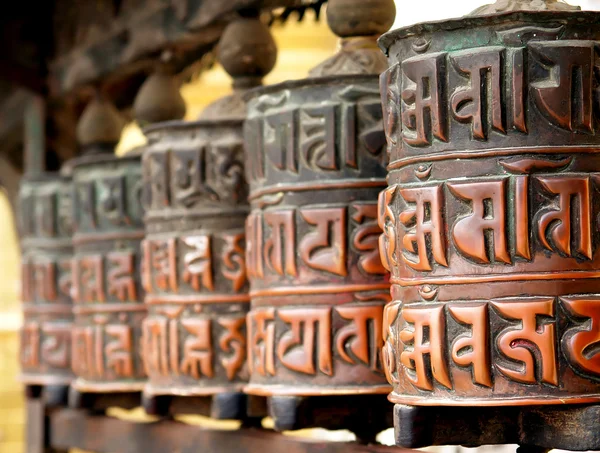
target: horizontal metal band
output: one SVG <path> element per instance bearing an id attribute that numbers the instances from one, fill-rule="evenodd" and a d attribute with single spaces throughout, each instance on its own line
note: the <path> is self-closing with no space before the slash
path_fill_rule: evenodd
<path id="1" fill-rule="evenodd" d="M 474 284 L 478 283 L 523 281 L 534 280 L 540 281 L 549 280 L 593 279 L 600 278 L 600 270 L 592 271 L 569 271 L 561 272 L 557 271 L 549 272 L 516 273 L 512 274 L 508 273 L 504 274 L 490 274 L 473 276 L 448 276 L 417 278 L 390 278 L 390 283 L 406 287 L 409 286 L 417 286 L 426 284 L 445 285 Z"/>
<path id="2" fill-rule="evenodd" d="M 330 387 L 315 385 L 314 384 L 304 387 L 291 384 L 286 385 L 282 384 L 264 385 L 250 384 L 244 387 L 244 392 L 251 395 L 262 396 L 316 396 L 339 395 L 357 395 L 380 394 L 388 394 L 391 390 L 391 386 L 387 385 L 378 385 L 370 386 L 366 385 L 360 386 L 355 386 L 333 385 Z"/>
<path id="3" fill-rule="evenodd" d="M 134 303 L 99 303 L 87 305 L 75 305 L 73 308 L 73 313 L 78 314 L 112 313 L 131 312 L 145 312 L 147 309 L 144 304 L 138 302 Z"/>
<path id="4" fill-rule="evenodd" d="M 145 234 L 144 230 L 137 230 L 133 231 L 120 231 L 101 233 L 79 233 L 74 236 L 73 241 L 73 245 L 82 245 L 87 243 L 91 243 L 103 241 L 120 240 L 140 240 L 144 238 Z"/>
<path id="5" fill-rule="evenodd" d="M 35 304 L 30 303 L 22 305 L 22 310 L 24 314 L 58 314 L 56 315 L 65 314 L 72 314 L 73 308 L 72 304 L 41 304 L 39 305 Z"/>
<path id="6" fill-rule="evenodd" d="M 105 382 L 99 382 L 89 381 L 83 378 L 79 377 L 70 384 L 76 390 L 82 393 L 116 393 L 139 392 L 143 390 L 145 383 L 145 379 L 138 382 L 125 381 Z"/>
<path id="7" fill-rule="evenodd" d="M 217 294 L 201 294 L 179 295 L 157 295 L 147 294 L 145 298 L 145 303 L 149 305 L 166 304 L 200 304 L 223 303 L 250 303 L 250 298 L 248 294 L 231 295 L 231 294 Z"/>
<path id="8" fill-rule="evenodd" d="M 387 182 L 383 179 L 343 179 L 345 180 L 327 181 L 319 181 L 303 183 L 289 184 L 279 184 L 252 191 L 249 196 L 249 200 L 253 200 L 265 195 L 273 194 L 281 192 L 298 192 L 316 190 L 330 190 L 354 188 L 366 188 L 387 187 Z"/>
<path id="9" fill-rule="evenodd" d="M 206 386 L 208 387 L 191 386 L 187 387 L 180 384 L 172 386 L 156 386 L 150 383 L 145 385 L 143 390 L 144 396 L 164 396 L 162 395 L 192 397 L 197 396 L 201 397 L 206 396 L 212 396 L 218 394 L 236 392 L 242 392 L 246 384 L 242 383 L 233 384 L 228 386 Z M 153 378 L 149 378 L 150 382 Z"/>
<path id="10" fill-rule="evenodd" d="M 38 374 L 38 375 L 27 372 L 23 372 L 18 378 L 18 381 L 26 385 L 68 385 L 75 379 L 75 375 Z"/>
<path id="11" fill-rule="evenodd" d="M 481 150 L 462 150 L 425 154 L 403 158 L 392 162 L 388 166 L 388 170 L 396 170 L 414 164 L 456 159 L 473 159 L 506 156 L 529 154 L 565 154 L 588 153 L 600 153 L 598 145 L 588 145 L 586 146 L 558 146 L 524 147 L 497 148 Z"/>
<path id="12" fill-rule="evenodd" d="M 410 395 L 400 395 L 393 393 L 389 395 L 388 399 L 391 403 L 413 406 L 517 406 L 554 405 L 597 403 L 600 401 L 600 395 L 574 396 L 565 395 L 564 397 L 548 396 L 540 395 L 539 397 L 519 398 L 501 398 L 493 399 L 463 398 L 465 399 L 456 398 L 422 397 Z"/>
<path id="13" fill-rule="evenodd" d="M 378 284 L 365 284 L 319 285 L 312 285 L 268 288 L 264 289 L 250 291 L 250 298 L 289 295 L 314 294 L 331 294 L 351 292 L 358 292 L 378 290 L 388 290 L 390 286 L 388 283 L 382 283 Z"/>

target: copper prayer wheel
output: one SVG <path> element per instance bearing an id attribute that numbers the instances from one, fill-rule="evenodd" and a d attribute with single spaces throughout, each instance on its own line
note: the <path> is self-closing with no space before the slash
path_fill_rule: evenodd
<path id="1" fill-rule="evenodd" d="M 22 180 L 19 194 L 22 259 L 22 297 L 24 318 L 21 333 L 21 353 L 22 381 L 27 385 L 52 386 L 67 386 L 73 378 L 71 370 L 71 332 L 73 323 L 71 290 L 72 229 L 71 218 L 71 178 L 56 173 L 45 173 L 26 177 Z"/>
<path id="2" fill-rule="evenodd" d="M 384 360 L 388 379 L 394 388 L 389 399 L 396 404 L 398 443 L 409 447 L 445 441 L 431 431 L 426 434 L 410 432 L 414 418 L 408 406 L 465 406 L 464 414 L 474 407 L 507 407 L 505 414 L 514 406 L 569 405 L 597 402 L 600 398 L 600 364 L 598 324 L 600 320 L 598 215 L 600 211 L 597 172 L 599 167 L 597 41 L 600 31 L 600 13 L 582 12 L 561 2 L 503 2 L 479 9 L 473 16 L 443 22 L 417 25 L 387 33 L 379 41 L 390 62 L 390 69 L 380 77 L 389 155 L 388 186 L 379 199 L 382 259 L 391 272 L 392 302 L 386 307 L 384 327 Z M 516 415 L 504 423 L 516 423 L 527 440 L 536 435 L 535 445 L 554 446 L 548 439 L 565 435 L 565 428 L 542 423 L 535 429 Z M 462 418 L 455 409 L 437 409 L 420 414 L 447 413 L 449 417 Z M 448 443 L 467 442 L 459 435 Z"/>
<path id="3" fill-rule="evenodd" d="M 107 101 L 93 100 L 78 125 L 78 139 L 90 137 L 91 143 L 81 143 L 88 146 L 87 154 L 72 162 L 73 186 L 74 259 L 73 264 L 74 313 L 75 323 L 72 336 L 73 346 L 72 366 L 77 378 L 71 386 L 75 394 L 140 394 L 145 380 L 145 374 L 139 347 L 141 340 L 141 325 L 146 313 L 139 270 L 141 262 L 140 244 L 144 233 L 143 225 L 141 157 L 136 151 L 119 158 L 111 153 L 120 134 L 121 122 L 110 118 L 117 115 L 114 109 Z"/>
<path id="4" fill-rule="evenodd" d="M 208 106 L 198 121 L 174 121 L 157 123 L 143 130 L 149 142 L 143 158 L 144 184 L 147 191 L 146 236 L 143 247 L 144 255 L 143 272 L 148 316 L 144 323 L 143 354 L 149 379 L 144 391 L 146 410 L 152 413 L 201 413 L 220 419 L 246 418 L 246 397 L 241 390 L 248 380 L 246 361 L 246 317 L 249 307 L 248 283 L 246 275 L 244 224 L 249 211 L 248 188 L 244 173 L 243 122 L 245 118 L 245 105 L 240 96 L 247 87 L 257 85 L 275 64 L 276 49 L 268 28 L 255 17 L 242 17 L 233 21 L 226 29 L 219 43 L 218 59 L 234 79 L 234 92 Z M 238 45 L 243 36 L 246 42 Z"/>
<path id="5" fill-rule="evenodd" d="M 248 176 L 252 211 L 246 223 L 248 275 L 251 283 L 251 310 L 247 318 L 250 382 L 246 389 L 247 393 L 269 397 L 271 413 L 280 429 L 300 428 L 316 422 L 316 415 L 308 415 L 305 422 L 278 425 L 278 416 L 287 417 L 302 404 L 288 397 L 340 397 L 326 400 L 334 407 L 346 406 L 346 402 L 365 395 L 382 395 L 389 392 L 380 359 L 382 317 L 384 304 L 389 300 L 388 276 L 378 256 L 377 194 L 385 185 L 386 157 L 378 76 L 387 66 L 372 37 L 367 38 L 345 29 L 346 23 L 335 20 L 347 10 L 348 4 L 333 1 L 329 3 L 328 18 L 333 30 L 345 38 L 340 52 L 313 70 L 309 78 L 258 88 L 247 95 L 248 117 L 245 126 Z M 371 22 L 370 35 L 387 30 L 393 21 L 394 2 L 373 2 L 371 13 L 385 9 L 386 23 Z M 365 396 L 364 402 L 376 400 Z"/>

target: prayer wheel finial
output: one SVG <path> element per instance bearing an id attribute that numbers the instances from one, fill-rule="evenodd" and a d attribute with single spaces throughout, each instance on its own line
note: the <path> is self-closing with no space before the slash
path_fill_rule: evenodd
<path id="1" fill-rule="evenodd" d="M 394 23 L 396 10 L 394 0 L 329 0 L 327 10 L 327 18 L 328 24 L 332 31 L 341 38 L 339 51 L 334 55 L 310 71 L 310 77 L 319 77 L 331 75 L 373 74 L 378 75 L 387 69 L 387 63 L 386 59 L 377 46 L 376 40 L 383 33 L 389 30 Z"/>
<path id="2" fill-rule="evenodd" d="M 229 118 L 244 118 L 246 114 L 245 104 L 242 98 L 243 93 L 248 89 L 261 85 L 263 77 L 269 73 L 275 65 L 277 57 L 277 48 L 268 26 L 261 22 L 256 12 L 250 12 L 235 20 L 227 26 L 219 42 L 217 50 L 217 57 L 218 61 L 233 79 L 234 92 L 229 96 L 224 97 L 210 104 L 201 114 L 200 119 L 207 120 Z"/>
<path id="3" fill-rule="evenodd" d="M 578 6 L 569 5 L 561 0 L 498 0 L 493 4 L 486 5 L 478 8 L 469 15 L 474 16 L 492 14 L 516 11 L 576 11 L 582 9 Z"/>
<path id="4" fill-rule="evenodd" d="M 181 119 L 185 116 L 186 108 L 185 102 L 180 93 L 179 85 L 174 76 L 174 69 L 171 63 L 172 59 L 172 52 L 165 51 L 153 74 L 148 77 L 141 87 L 136 97 L 133 108 L 135 118 L 142 126 L 172 120 L 176 120 Z"/>
<path id="5" fill-rule="evenodd" d="M 82 114 L 77 126 L 76 134 L 79 145 L 87 154 L 94 154 L 106 152 L 111 154 L 120 139 L 122 130 L 124 126 L 124 121 L 115 106 L 101 95 L 97 93 L 89 103 Z"/>

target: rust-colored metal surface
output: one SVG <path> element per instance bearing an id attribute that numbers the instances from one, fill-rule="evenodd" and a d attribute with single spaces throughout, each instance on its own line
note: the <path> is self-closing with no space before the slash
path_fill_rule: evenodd
<path id="1" fill-rule="evenodd" d="M 144 391 L 146 409 L 157 413 L 190 411 L 204 414 L 207 398 L 210 403 L 210 414 L 216 418 L 245 418 L 246 404 L 242 390 L 249 377 L 246 362 L 246 317 L 249 307 L 249 286 L 246 275 L 244 226 L 248 211 L 248 186 L 244 173 L 244 145 L 242 129 L 245 113 L 242 91 L 246 86 L 256 86 L 275 64 L 276 53 L 275 44 L 266 26 L 251 15 L 232 22 L 225 31 L 219 45 L 219 61 L 233 78 L 234 92 L 210 105 L 196 122 L 175 121 L 156 124 L 144 130 L 149 142 L 144 155 L 144 185 L 147 191 L 146 232 L 143 273 L 147 295 L 145 300 L 149 314 L 144 323 L 143 354 L 149 378 Z M 186 401 L 168 396 L 188 397 Z"/>
<path id="2" fill-rule="evenodd" d="M 324 412 L 318 402 L 277 398 L 337 395 L 384 394 L 390 390 L 384 377 L 381 360 L 383 306 L 389 299 L 388 275 L 378 256 L 377 194 L 385 185 L 386 153 L 377 76 L 387 65 L 375 46 L 375 37 L 388 29 L 393 21 L 395 4 L 387 0 L 375 0 L 367 10 L 360 10 L 361 2 L 336 0 L 328 5 L 328 21 L 334 32 L 343 37 L 339 51 L 311 71 L 309 78 L 253 90 L 247 97 L 248 115 L 245 127 L 246 160 L 252 210 L 246 224 L 248 274 L 251 284 L 251 310 L 248 316 L 248 341 L 250 382 L 245 391 L 251 394 L 271 397 L 270 410 L 278 425 L 277 418 L 300 419 L 303 406 L 314 408 L 308 413 Z M 344 25 L 351 15 L 351 5 L 363 12 L 361 26 Z M 297 422 L 286 427 L 299 428 Z"/>
<path id="3" fill-rule="evenodd" d="M 141 324 L 146 314 L 140 277 L 140 244 L 144 233 L 142 220 L 143 216 L 142 202 L 141 159 L 140 154 L 131 154 L 120 158 L 111 155 L 85 156 L 77 159 L 73 164 L 74 204 L 74 247 L 73 276 L 75 325 L 73 329 L 73 369 L 77 376 L 72 386 L 78 393 L 112 393 L 141 391 L 145 380 L 145 376 L 139 347 L 141 340 Z"/>
<path id="4" fill-rule="evenodd" d="M 402 405 L 538 405 L 598 402 L 600 398 L 600 365 L 598 324 L 600 320 L 598 215 L 600 208 L 597 176 L 598 161 L 597 41 L 600 34 L 600 13 L 547 11 L 511 13 L 418 25 L 384 35 L 379 42 L 390 58 L 391 67 L 381 78 L 390 164 L 387 189 L 381 194 L 379 206 L 382 258 L 392 273 L 392 301 L 384 314 L 384 360 L 388 378 L 395 388 L 389 400 Z"/>
<path id="5" fill-rule="evenodd" d="M 383 393 L 389 391 L 380 362 L 382 307 L 389 297 L 387 276 L 378 255 L 377 238 L 380 232 L 376 220 L 376 200 L 378 191 L 384 187 L 385 154 L 377 76 L 338 76 L 286 83 L 255 90 L 249 98 L 245 136 L 252 211 L 246 223 L 248 273 L 251 283 L 252 309 L 248 316 L 248 335 L 251 378 L 247 392 L 260 395 L 307 395 Z"/>
<path id="6" fill-rule="evenodd" d="M 24 320 L 21 332 L 21 353 L 22 381 L 28 385 L 64 386 L 69 384 L 73 377 L 71 370 L 71 333 L 73 321 L 71 291 L 72 228 L 71 219 L 71 181 L 69 177 L 48 173 L 27 177 L 22 180 L 19 193 L 22 258 L 22 295 Z"/>
<path id="7" fill-rule="evenodd" d="M 211 395 L 221 392 L 240 392 L 247 378 L 245 317 L 249 301 L 244 258 L 244 220 L 247 214 L 247 187 L 243 174 L 242 120 L 186 123 L 176 122 L 159 124 L 145 130 L 149 143 L 144 155 L 144 185 L 148 189 L 143 274 L 147 295 L 145 300 L 150 314 L 144 322 L 143 354 L 149 377 L 145 392 L 150 395 Z"/>

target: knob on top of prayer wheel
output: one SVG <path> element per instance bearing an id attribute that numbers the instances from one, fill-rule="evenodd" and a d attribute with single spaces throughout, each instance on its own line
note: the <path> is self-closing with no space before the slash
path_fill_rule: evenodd
<path id="1" fill-rule="evenodd" d="M 133 108 L 136 120 L 143 125 L 157 123 L 170 120 L 181 119 L 185 116 L 186 109 L 185 102 L 179 91 L 179 86 L 173 74 L 173 69 L 169 63 L 170 55 L 166 52 L 153 74 L 149 76 L 140 88 L 135 100 Z"/>
<path id="2" fill-rule="evenodd" d="M 77 126 L 76 134 L 79 145 L 83 148 L 93 152 L 90 148 L 110 148 L 111 153 L 115 145 L 119 142 L 124 123 L 123 119 L 114 105 L 100 95 L 96 95 L 89 103 L 82 114 Z"/>
<path id="3" fill-rule="evenodd" d="M 327 22 L 332 31 L 337 35 L 343 38 L 365 36 L 379 35 L 389 30 L 393 24 L 395 19 L 395 4 L 393 0 L 329 0 L 327 8 Z"/>
<path id="4" fill-rule="evenodd" d="M 369 74 L 378 75 L 387 69 L 387 60 L 377 46 L 377 38 L 383 33 L 389 30 L 394 23 L 395 15 L 395 5 L 393 0 L 332 0 L 328 3 L 327 16 L 328 24 L 333 32 L 341 38 L 339 51 L 309 72 L 310 77 L 318 77 L 338 75 L 346 75 Z"/>
<path id="5" fill-rule="evenodd" d="M 205 108 L 199 119 L 204 120 L 229 119 L 243 119 L 246 114 L 246 107 L 242 97 L 246 90 L 261 85 L 263 77 L 273 69 L 277 58 L 277 48 L 268 27 L 260 21 L 258 14 L 248 13 L 228 25 L 219 42 L 217 50 L 217 58 L 219 62 L 232 78 L 234 91 L 231 95 L 218 99 Z"/>

